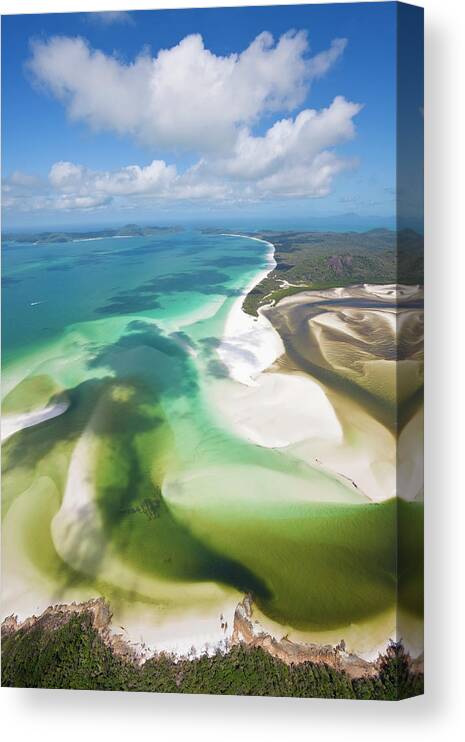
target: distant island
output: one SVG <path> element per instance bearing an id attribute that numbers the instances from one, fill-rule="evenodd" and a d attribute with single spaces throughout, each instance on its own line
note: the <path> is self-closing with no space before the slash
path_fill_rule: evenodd
<path id="1" fill-rule="evenodd" d="M 83 240 L 118 237 L 142 237 L 154 235 L 161 233 L 177 233 L 183 231 L 183 227 L 179 226 L 140 226 L 136 224 L 128 224 L 121 227 L 82 232 L 75 231 L 69 232 L 54 232 L 22 233 L 10 232 L 2 234 L 2 239 L 9 242 L 35 244 L 65 243 Z"/>

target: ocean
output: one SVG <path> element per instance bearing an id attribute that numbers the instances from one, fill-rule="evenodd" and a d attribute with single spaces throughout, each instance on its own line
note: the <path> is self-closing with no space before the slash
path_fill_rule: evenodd
<path id="1" fill-rule="evenodd" d="M 131 640 L 181 653 L 227 641 L 236 604 L 249 592 L 266 621 L 299 633 L 330 637 L 367 621 L 383 629 L 365 633 L 363 649 L 379 642 L 390 625 L 396 597 L 395 500 L 374 505 L 323 470 L 305 463 L 286 446 L 264 446 L 230 426 L 220 400 L 236 393 L 239 383 L 233 376 L 234 357 L 247 363 L 260 354 L 258 329 L 251 317 L 240 344 L 224 340 L 226 324 L 249 286 L 270 266 L 269 245 L 260 241 L 187 229 L 144 237 L 95 239 L 56 244 L 5 244 L 3 252 L 3 340 L 4 414 L 18 427 L 5 444 L 3 457 L 4 611 L 29 615 L 53 603 L 104 596 Z M 280 409 L 276 408 L 273 425 L 279 428 Z"/>

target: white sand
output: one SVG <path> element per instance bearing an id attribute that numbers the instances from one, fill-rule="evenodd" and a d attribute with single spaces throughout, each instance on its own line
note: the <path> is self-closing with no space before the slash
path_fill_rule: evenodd
<path id="1" fill-rule="evenodd" d="M 352 317 L 359 318 L 363 315 L 360 309 L 353 310 L 351 309 L 338 308 L 335 312 L 327 311 L 311 319 L 311 323 L 313 327 L 318 326 L 323 328 L 327 328 L 339 334 L 342 338 L 347 335 L 349 339 L 358 339 L 367 345 L 367 337 L 356 330 L 357 325 L 350 321 Z M 373 320 L 376 320 L 379 325 L 383 326 L 383 331 L 386 336 L 391 336 L 391 340 L 394 345 L 398 323 L 398 315 L 394 308 L 391 310 L 370 308 L 365 314 L 370 317 L 372 326 L 374 324 Z M 319 350 L 323 350 L 321 341 Z"/>
<path id="2" fill-rule="evenodd" d="M 90 238 L 78 238 L 69 241 L 75 243 L 91 241 L 97 241 L 113 239 L 126 239 L 130 238 L 131 239 L 135 237 L 142 236 L 140 235 L 114 235 L 110 236 L 106 236 Z"/>
<path id="3" fill-rule="evenodd" d="M 58 506 L 60 494 L 55 484 L 51 478 L 43 476 L 36 478 L 31 486 L 15 498 L 4 517 L 2 528 L 2 579 L 0 620 L 12 614 L 23 620 L 33 615 L 40 615 L 48 606 L 61 602 L 83 602 L 95 596 L 90 588 L 74 588 L 72 594 L 59 586 L 55 578 L 47 576 L 46 572 L 36 563 L 35 552 L 30 550 L 31 544 L 24 538 L 24 534 L 31 531 L 31 520 L 36 528 L 38 522 L 43 524 L 46 535 L 49 522 L 48 518 Z"/>
<path id="4" fill-rule="evenodd" d="M 320 437 L 310 437 L 289 446 L 289 452 L 306 462 L 354 486 L 373 502 L 381 502 L 395 496 L 397 484 L 396 477 L 396 448 L 395 439 L 391 432 L 360 407 L 346 398 L 332 393 L 329 397 L 344 432 L 342 441 L 326 441 Z"/>
<path id="5" fill-rule="evenodd" d="M 323 299 L 341 299 L 346 298 L 377 299 L 384 302 L 392 302 L 394 306 L 399 299 L 420 300 L 423 298 L 423 292 L 419 286 L 408 286 L 400 284 L 377 285 L 365 284 L 361 284 L 347 287 L 340 287 L 325 289 L 307 290 L 285 297 L 280 300 L 280 307 L 293 304 L 299 304 L 304 298 L 306 302 L 317 302 Z"/>
<path id="6" fill-rule="evenodd" d="M 90 423 L 81 436 L 74 450 L 68 471 L 68 478 L 61 507 L 51 522 L 51 530 L 54 546 L 61 559 L 72 567 L 90 575 L 96 575 L 101 582 L 146 598 L 148 603 L 122 599 L 112 606 L 113 615 L 112 628 L 137 647 L 141 654 L 150 654 L 156 651 L 166 651 L 179 656 L 198 655 L 204 652 L 213 653 L 219 648 L 223 648 L 231 635 L 234 611 L 242 596 L 236 590 L 207 581 L 197 583 L 165 580 L 147 576 L 131 568 L 115 553 L 107 542 L 95 500 L 94 484 L 94 456 L 97 444 Z M 221 615 L 227 623 L 227 627 L 222 626 Z"/>
<path id="7" fill-rule="evenodd" d="M 135 647 L 141 656 L 149 656 L 156 652 L 166 652 L 178 658 L 192 658 L 204 654 L 213 655 L 219 650 L 226 651 L 232 635 L 235 608 L 242 598 L 239 593 L 225 596 L 207 609 L 203 605 L 198 609 L 185 607 L 181 612 L 161 606 L 151 606 L 135 601 L 125 604 L 119 603 L 115 609 L 112 605 L 113 615 L 111 627 L 115 634 L 120 634 Z"/>
<path id="8" fill-rule="evenodd" d="M 222 361 L 228 367 L 231 378 L 212 383 L 210 391 L 213 408 L 237 434 L 261 446 L 287 448 L 290 454 L 326 471 L 352 488 L 356 482 L 359 495 L 365 494 L 374 500 L 381 500 L 395 493 L 395 453 L 390 434 L 368 415 L 346 405 L 308 376 L 282 373 L 263 373 L 284 351 L 282 340 L 265 316 L 254 318 L 242 312 L 242 303 L 248 292 L 264 278 L 275 265 L 273 244 L 254 237 L 247 237 L 269 245 L 268 266 L 253 279 L 233 305 L 226 322 L 223 340 L 218 351 Z M 97 443 L 89 428 L 82 435 L 73 453 L 62 503 L 52 522 L 52 536 L 56 551 L 65 562 L 90 574 L 97 574 L 102 582 L 146 597 L 149 602 L 121 601 L 114 607 L 113 628 L 145 653 L 164 650 L 182 656 L 224 648 L 232 632 L 234 610 L 242 596 L 234 590 L 210 582 L 196 583 L 171 582 L 141 575 L 123 562 L 107 544 L 96 505 L 93 483 L 93 457 Z M 45 585 L 34 594 L 30 590 L 33 565 L 19 541 L 14 539 L 16 557 L 10 556 L 8 600 L 3 602 L 4 616 L 12 612 L 12 607 L 24 617 L 38 612 L 40 591 L 40 610 L 55 601 L 51 586 Z M 34 413 L 6 418 L 2 426 L 2 435 L 5 439 L 16 431 L 63 413 L 68 406 L 63 403 Z M 366 628 L 351 627 L 352 648 L 372 653 L 380 634 L 366 645 Z M 412 445 L 418 428 L 413 425 L 406 436 L 406 450 Z M 15 519 L 21 515 L 19 498 L 6 517 Z M 359 287 L 362 293 L 375 293 L 387 299 L 380 287 Z M 76 592 L 65 596 L 66 600 L 83 600 L 93 596 Z M 409 473 L 413 485 L 411 491 L 416 493 L 420 475 L 416 470 Z M 220 307 L 222 298 L 208 306 L 207 316 Z M 344 295 L 344 289 L 336 289 L 331 295 Z M 178 317 L 173 330 L 183 326 Z M 15 534 L 17 529 L 9 525 L 7 531 Z M 346 631 L 340 630 L 340 638 L 346 638 Z M 294 296 L 284 301 L 298 301 Z M 307 490 L 300 495 L 308 498 Z"/>
<path id="9" fill-rule="evenodd" d="M 228 367 L 230 378 L 211 385 L 208 391 L 212 409 L 220 423 L 224 423 L 238 435 L 260 446 L 285 449 L 316 469 L 320 469 L 347 485 L 349 491 L 355 489 L 375 503 L 396 496 L 396 442 L 390 431 L 354 402 L 330 390 L 306 375 L 270 371 L 263 373 L 282 352 L 282 341 L 263 315 L 257 321 L 242 311 L 243 297 L 239 297 L 227 319 L 224 338 L 219 350 L 222 360 Z M 305 300 L 351 296 L 367 297 L 375 294 L 383 300 L 415 294 L 416 289 L 404 291 L 405 287 L 395 285 L 383 287 L 362 285 L 348 289 L 343 287 L 315 292 L 304 292 Z M 408 471 L 409 457 L 418 427 L 411 424 L 404 433 L 406 458 L 403 468 L 407 498 L 412 499 L 419 497 L 421 474 L 419 465 Z M 339 326 L 337 316 L 329 312 L 316 320 L 322 325 Z M 281 304 L 294 304 L 302 301 L 302 294 L 282 299 Z M 395 319 L 386 311 L 379 314 L 390 326 Z M 248 290 L 257 283 L 256 278 Z"/>
<path id="10" fill-rule="evenodd" d="M 2 416 L 1 425 L 1 440 L 5 441 L 15 433 L 19 431 L 39 424 L 47 420 L 57 417 L 65 412 L 69 406 L 69 402 L 60 402 L 53 405 L 50 405 L 40 410 L 34 411 L 27 413 L 15 415 L 6 415 Z"/>
<path id="11" fill-rule="evenodd" d="M 376 617 L 363 621 L 334 629 L 318 630 L 298 630 L 291 626 L 280 625 L 261 612 L 257 605 L 253 606 L 254 633 L 258 634 L 263 631 L 279 641 L 285 636 L 291 641 L 298 643 L 305 643 L 336 646 L 343 639 L 346 645 L 346 651 L 353 653 L 368 661 L 375 661 L 380 653 L 384 653 L 389 643 L 389 639 L 396 639 L 396 627 L 397 613 L 394 607 L 387 610 Z M 411 656 L 417 656 L 418 652 Z"/>
<path id="12" fill-rule="evenodd" d="M 368 294 L 372 294 L 381 299 L 397 301 L 402 298 L 410 298 L 420 292 L 420 285 L 389 284 L 381 285 L 363 284 L 363 288 Z"/>
<path id="13" fill-rule="evenodd" d="M 272 243 L 258 238 L 239 235 L 228 234 L 221 236 L 241 237 L 261 242 L 269 246 L 267 267 L 254 277 L 235 302 L 228 315 L 221 344 L 218 349 L 218 354 L 228 370 L 231 377 L 242 384 L 253 385 L 261 371 L 267 368 L 285 351 L 281 339 L 268 320 L 259 311 L 259 316 L 255 318 L 243 311 L 242 306 L 244 299 L 251 290 L 262 281 L 275 266 L 274 253 L 274 247 Z"/>
<path id="14" fill-rule="evenodd" d="M 228 384 L 226 394 L 224 385 L 213 387 L 211 394 L 214 408 L 218 409 L 222 417 L 237 434 L 256 444 L 266 447 L 283 447 L 315 437 L 324 441 L 342 442 L 342 429 L 332 406 L 320 385 L 309 377 L 282 373 L 262 373 L 256 379 L 254 386 L 234 383 Z"/>

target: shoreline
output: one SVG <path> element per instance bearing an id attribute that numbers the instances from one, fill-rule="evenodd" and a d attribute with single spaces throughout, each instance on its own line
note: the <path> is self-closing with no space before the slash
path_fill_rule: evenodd
<path id="1" fill-rule="evenodd" d="M 284 346 L 279 335 L 266 317 L 259 312 L 259 316 L 255 318 L 243 311 L 243 304 L 246 297 L 275 267 L 277 263 L 274 258 L 275 246 L 270 242 L 261 238 L 240 234 L 224 233 L 219 236 L 249 239 L 268 245 L 267 266 L 251 279 L 232 306 L 227 316 L 220 345 L 217 350 L 221 360 L 227 368 L 232 379 L 246 386 L 254 386 L 258 375 L 272 364 L 284 351 Z"/>
<path id="2" fill-rule="evenodd" d="M 230 378 L 210 391 L 213 409 L 220 411 L 218 417 L 237 435 L 257 445 L 267 448 L 287 449 L 290 454 L 346 484 L 349 489 L 365 496 L 368 502 L 382 502 L 395 496 L 396 449 L 394 439 L 389 429 L 355 401 L 327 386 L 316 378 L 297 368 L 289 370 L 278 363 L 273 364 L 285 350 L 278 332 L 268 318 L 271 311 L 267 305 L 258 309 L 259 317 L 255 318 L 241 310 L 240 299 L 233 307 L 227 319 L 222 343 L 218 349 L 221 359 L 228 369 Z M 353 289 L 347 288 L 313 291 L 305 290 L 291 297 L 284 297 L 279 305 L 284 310 L 321 295 L 341 295 L 353 291 L 355 295 L 366 292 L 395 300 L 397 293 L 405 291 L 403 286 L 356 285 Z M 413 481 L 410 499 L 416 499 L 416 490 Z M 412 421 L 406 429 L 406 436 L 416 423 Z M 275 342 L 276 336 L 283 348 L 279 351 Z M 245 361 L 240 353 L 247 353 Z M 331 318 L 323 317 L 328 324 Z"/>
<path id="3" fill-rule="evenodd" d="M 16 433 L 24 429 L 36 426 L 46 421 L 64 414 L 69 407 L 69 402 L 57 402 L 56 404 L 48 406 L 39 410 L 17 415 L 2 415 L 1 428 L 1 441 L 4 442 Z"/>
<path id="4" fill-rule="evenodd" d="M 221 236 L 241 237 L 268 244 L 268 265 L 248 283 L 242 294 L 234 303 L 226 319 L 221 342 L 217 350 L 221 360 L 228 369 L 230 380 L 240 383 L 231 385 L 227 395 L 222 388 L 219 394 L 213 393 L 213 400 L 235 433 L 255 444 L 268 448 L 285 448 L 305 441 L 310 435 L 328 443 L 338 444 L 342 442 L 343 430 L 333 407 L 323 387 L 315 380 L 302 373 L 284 373 L 278 369 L 272 373 L 265 373 L 286 350 L 279 334 L 265 314 L 266 306 L 258 308 L 258 316 L 254 317 L 243 310 L 244 298 L 273 270 L 277 263 L 274 257 L 275 246 L 267 240 L 252 236 L 236 234 L 222 234 Z M 277 415 L 280 420 L 280 426 L 273 425 Z M 293 415 L 286 415 L 287 410 L 293 410 Z"/>
<path id="5" fill-rule="evenodd" d="M 232 630 L 232 618 L 237 600 L 237 596 L 214 585 L 181 583 L 177 586 L 165 584 L 161 578 L 146 576 L 133 570 L 116 556 L 106 553 L 102 558 L 99 571 L 99 579 L 129 589 L 139 587 L 142 593 L 160 601 L 161 607 L 157 610 L 142 607 L 142 603 L 131 606 L 122 604 L 117 608 L 111 608 L 116 626 L 124 625 L 125 641 L 150 653 L 166 652 L 180 658 L 214 653 L 223 647 Z M 72 568 L 93 574 L 91 566 L 87 564 L 81 546 L 90 536 L 93 546 L 105 551 L 103 529 L 95 501 L 95 494 L 90 483 L 94 465 L 93 454 L 95 443 L 91 430 L 92 418 L 73 451 L 62 503 L 52 521 L 51 530 L 54 546 L 62 561 Z M 170 602 L 178 606 L 169 612 L 162 606 Z M 98 407 L 93 414 L 98 416 Z"/>
<path id="6" fill-rule="evenodd" d="M 259 649 L 289 667 L 310 663 L 327 667 L 346 674 L 351 679 L 373 678 L 378 675 L 382 661 L 394 647 L 401 648 L 412 674 L 421 674 L 423 670 L 423 654 L 414 657 L 399 643 L 388 640 L 369 659 L 349 651 L 343 639 L 336 644 L 318 644 L 292 641 L 287 636 L 277 637 L 263 629 L 254 617 L 254 605 L 251 595 L 246 595 L 235 607 L 230 636 L 210 651 L 206 648 L 200 653 L 190 651 L 182 655 L 166 649 L 151 650 L 145 645 L 131 641 L 121 633 L 115 631 L 112 611 L 108 602 L 102 597 L 79 603 L 56 604 L 48 607 L 38 616 L 32 615 L 22 620 L 12 613 L 2 621 L 1 628 L 2 641 L 19 633 L 27 633 L 37 628 L 52 633 L 63 627 L 73 618 L 89 616 L 93 628 L 113 655 L 140 667 L 148 661 L 166 658 L 174 665 L 187 661 L 193 662 L 202 658 L 219 656 L 226 658 L 236 648 L 241 647 L 251 651 Z"/>
<path id="7" fill-rule="evenodd" d="M 217 408 L 221 415 L 227 408 L 226 420 L 239 436 L 266 448 L 297 447 L 290 453 L 322 468 L 320 451 L 307 451 L 306 439 L 310 437 L 326 446 L 337 444 L 342 440 L 341 425 L 332 403 L 321 384 L 304 374 L 280 372 L 264 373 L 285 350 L 278 332 L 259 308 L 257 318 L 243 311 L 244 298 L 276 267 L 274 244 L 262 238 L 237 234 L 225 234 L 221 236 L 249 239 L 267 244 L 267 265 L 254 276 L 233 302 L 226 317 L 218 353 L 230 374 L 230 378 L 222 382 L 223 399 L 218 399 Z M 199 598 L 197 610 L 181 609 L 177 616 L 145 613 L 136 605 L 133 611 L 119 610 L 114 629 L 121 623 L 126 624 L 125 641 L 156 653 L 165 652 L 180 659 L 221 651 L 230 643 L 232 636 L 232 617 L 237 601 L 236 596 L 196 589 L 186 585 L 183 589 Z M 65 530 L 72 534 L 78 519 L 69 507 L 68 481 L 62 504 L 53 521 L 52 531 L 57 551 L 66 564 L 67 554 Z M 92 514 L 93 497 L 82 484 L 83 501 L 72 498 L 74 506 L 80 506 L 89 518 Z M 85 475 L 84 456 L 86 446 L 84 442 L 83 451 L 78 446 L 75 452 L 77 467 L 73 484 L 79 488 L 79 475 Z M 112 578 L 117 572 L 124 581 L 129 575 L 121 566 L 104 562 Z M 224 631 L 220 623 L 219 601 L 223 600 L 222 615 L 227 616 L 228 630 Z M 264 633 L 273 642 L 281 642 L 282 631 Z M 307 644 L 293 639 L 294 647 Z M 34 414 L 34 424 L 41 422 Z M 351 643 L 348 634 L 344 641 Z M 280 425 L 273 425 L 276 418 Z"/>

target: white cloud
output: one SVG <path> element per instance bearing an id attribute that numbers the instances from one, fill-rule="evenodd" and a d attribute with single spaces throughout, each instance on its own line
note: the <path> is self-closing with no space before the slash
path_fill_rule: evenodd
<path id="1" fill-rule="evenodd" d="M 68 189 L 72 190 L 76 188 L 82 179 L 84 169 L 81 165 L 76 165 L 70 162 L 61 161 L 52 165 L 49 175 L 49 180 L 52 186 L 58 189 L 65 191 Z"/>
<path id="2" fill-rule="evenodd" d="M 2 199 L 2 205 L 4 209 L 25 213 L 30 213 L 36 211 L 93 211 L 108 206 L 111 202 L 111 198 L 107 196 L 85 196 L 47 193 L 43 195 L 37 193 L 24 195 L 12 194 L 7 197 Z"/>
<path id="3" fill-rule="evenodd" d="M 255 187 L 261 194 L 262 198 L 267 196 L 303 198 L 327 196 L 330 192 L 333 180 L 338 173 L 352 166 L 352 161 L 339 158 L 331 152 L 325 151 L 320 153 L 309 163 L 295 163 L 271 174 L 258 182 Z"/>
<path id="4" fill-rule="evenodd" d="M 312 58 L 308 63 L 310 75 L 316 79 L 322 77 L 338 59 L 343 52 L 347 44 L 347 39 L 341 38 L 337 38 L 332 41 L 330 49 L 323 51 Z"/>
<path id="5" fill-rule="evenodd" d="M 63 196 L 50 200 L 48 208 L 63 210 L 85 210 L 83 211 L 93 210 L 108 205 L 111 201 L 110 197 L 100 196 L 78 196 Z"/>
<path id="6" fill-rule="evenodd" d="M 319 111 L 308 109 L 301 111 L 296 117 L 279 120 L 261 136 L 254 136 L 249 129 L 242 129 L 228 157 L 211 155 L 198 161 L 185 171 L 179 172 L 176 166 L 157 159 L 145 166 L 131 165 L 112 171 L 95 171 L 78 164 L 66 161 L 55 162 L 49 171 L 47 184 L 41 182 L 38 197 L 24 196 L 24 187 L 18 188 L 18 176 L 5 181 L 9 199 L 16 199 L 19 204 L 21 195 L 26 208 L 88 209 L 101 207 L 113 201 L 121 205 L 134 205 L 144 199 L 153 202 L 163 200 L 177 201 L 190 200 L 228 201 L 232 202 L 273 198 L 305 197 L 312 198 L 325 196 L 330 192 L 334 177 L 343 170 L 352 166 L 353 162 L 337 155 L 334 147 L 355 136 L 354 118 L 362 107 L 339 96 L 326 108 Z M 20 174 L 19 183 L 29 182 L 27 174 Z"/>
<path id="7" fill-rule="evenodd" d="M 136 133 L 141 130 L 143 114 L 147 92 L 147 80 L 151 66 L 151 62 L 148 56 L 141 56 L 131 65 L 122 65 L 116 58 L 108 57 L 100 51 L 91 51 L 84 40 L 79 38 L 55 37 L 46 42 L 33 42 L 33 53 L 29 66 L 37 81 L 50 90 L 56 97 L 65 101 L 69 116 L 73 119 L 84 121 L 94 128 L 105 128 L 121 133 Z"/>
<path id="8" fill-rule="evenodd" d="M 15 186 L 26 189 L 36 188 L 40 183 L 40 179 L 38 176 L 22 172 L 23 171 L 15 171 L 11 173 L 9 179 L 9 183 L 10 187 Z"/>
<path id="9" fill-rule="evenodd" d="M 57 162 L 51 167 L 48 178 L 52 188 L 65 193 L 78 193 L 85 196 L 92 192 L 107 196 L 124 195 L 128 196 L 149 193 L 164 192 L 176 178 L 176 166 L 168 165 L 163 160 L 155 160 L 146 167 L 131 165 L 112 172 L 101 172 L 89 170 L 80 165 L 64 161 Z"/>
<path id="10" fill-rule="evenodd" d="M 306 33 L 293 31 L 283 35 L 276 43 L 268 32 L 261 33 L 242 53 L 221 57 L 206 49 L 200 35 L 186 36 L 177 46 L 159 52 L 154 58 L 147 51 L 129 63 L 90 48 L 83 39 L 60 37 L 34 42 L 29 66 L 36 80 L 63 101 L 70 117 L 94 128 L 130 135 L 158 150 L 188 151 L 194 164 L 187 168 L 158 158 L 146 165 L 132 164 L 119 169 L 100 171 L 75 162 L 59 161 L 52 165 L 46 179 L 16 172 L 4 181 L 4 204 L 16 210 L 92 210 L 112 204 L 120 209 L 169 201 L 239 202 L 286 198 L 316 198 L 330 194 L 335 176 L 355 163 L 338 154 L 337 147 L 355 136 L 354 118 L 363 107 L 338 95 L 324 110 L 298 109 L 306 97 L 311 81 L 324 75 L 342 54 L 347 40 L 335 39 L 327 50 L 310 57 Z M 270 118 L 275 122 L 258 135 L 257 126 Z"/>
<path id="11" fill-rule="evenodd" d="M 247 130 L 242 130 L 235 147 L 230 157 L 214 160 L 211 167 L 218 172 L 235 178 L 248 179 L 259 179 L 268 177 L 285 169 L 289 169 L 295 166 L 311 165 L 321 152 L 353 137 L 355 133 L 353 118 L 361 109 L 360 105 L 346 100 L 338 95 L 328 108 L 318 111 L 307 109 L 301 111 L 295 119 L 288 118 L 278 121 L 261 137 L 254 136 Z"/>
<path id="12" fill-rule="evenodd" d="M 176 167 L 172 165 L 167 165 L 163 160 L 155 160 L 144 168 L 137 165 L 128 166 L 114 173 L 104 173 L 97 176 L 95 180 L 95 186 L 98 191 L 114 195 L 132 195 L 164 191 L 174 182 L 177 176 Z"/>
<path id="13" fill-rule="evenodd" d="M 126 134 L 151 147 L 193 151 L 198 153 L 226 151 L 233 145 L 242 126 L 253 126 L 266 112 L 291 111 L 303 102 L 312 79 L 321 77 L 342 54 L 346 41 L 341 39 L 333 41 L 330 49 L 313 57 L 308 57 L 309 47 L 305 31 L 285 33 L 276 43 L 270 33 L 262 32 L 242 53 L 221 57 L 205 48 L 202 37 L 198 34 L 187 36 L 174 47 L 162 50 L 153 58 L 146 51 L 129 64 L 92 48 L 81 38 L 57 37 L 33 43 L 29 67 L 36 80 L 64 102 L 71 119 L 85 122 L 94 129 Z"/>

